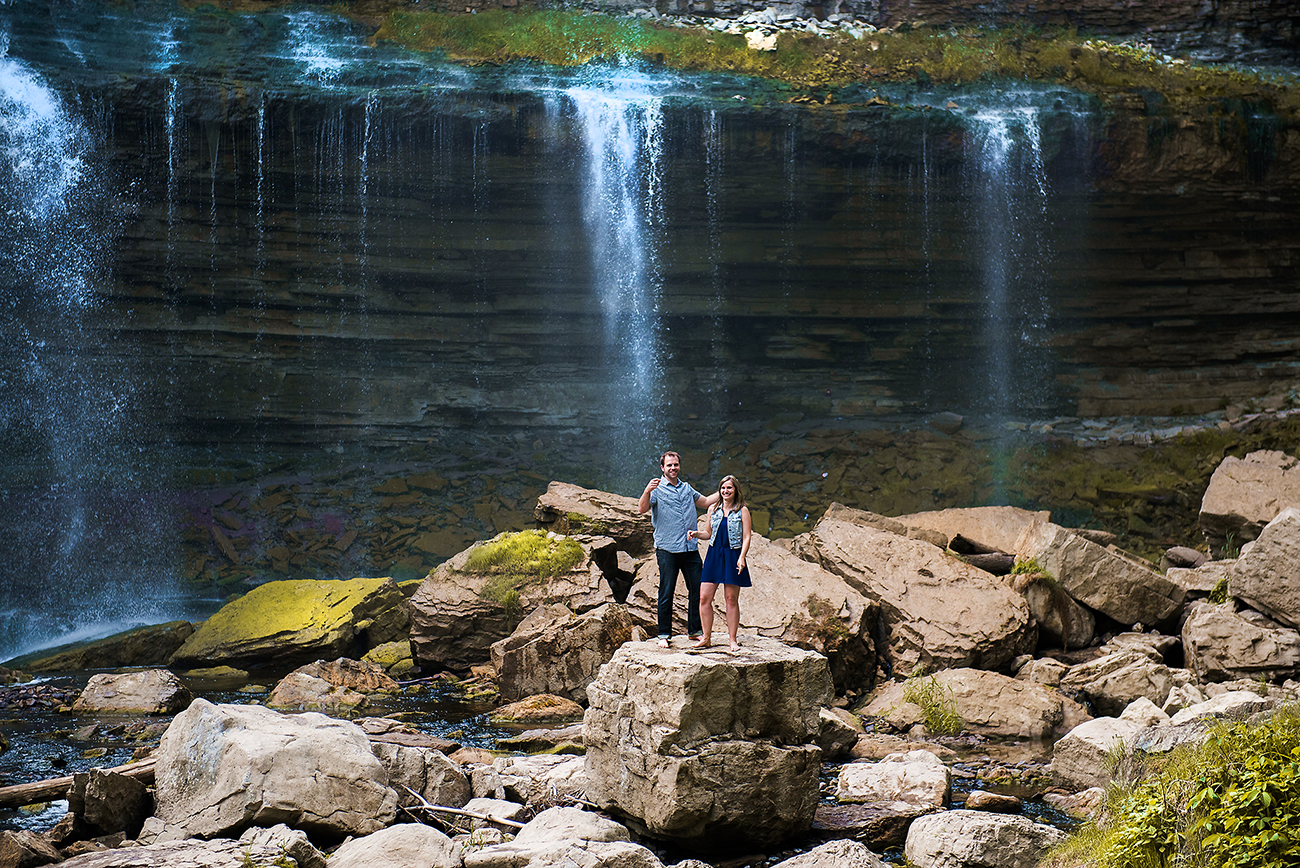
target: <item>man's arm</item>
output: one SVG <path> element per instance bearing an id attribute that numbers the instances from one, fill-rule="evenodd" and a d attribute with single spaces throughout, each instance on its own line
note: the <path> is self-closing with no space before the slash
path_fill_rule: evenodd
<path id="1" fill-rule="evenodd" d="M 721 498 L 719 492 L 715 492 L 706 497 L 698 494 L 695 502 L 698 509 L 707 510 L 719 502 Z"/>
<path id="2" fill-rule="evenodd" d="M 638 510 L 639 514 L 644 514 L 649 511 L 651 502 L 651 494 L 658 486 L 660 482 L 660 478 L 655 478 L 648 483 L 639 500 L 638 505 Z"/>

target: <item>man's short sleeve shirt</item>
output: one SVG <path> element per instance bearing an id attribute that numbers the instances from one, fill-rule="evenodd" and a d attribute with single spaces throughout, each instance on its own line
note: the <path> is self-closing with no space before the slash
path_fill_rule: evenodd
<path id="1" fill-rule="evenodd" d="M 697 529 L 697 514 L 696 501 L 701 495 L 689 483 L 679 479 L 676 485 L 669 484 L 665 477 L 650 495 L 650 513 L 654 530 L 654 543 L 656 548 L 672 552 L 685 552 L 698 548 L 698 543 L 687 538 L 688 531 Z"/>

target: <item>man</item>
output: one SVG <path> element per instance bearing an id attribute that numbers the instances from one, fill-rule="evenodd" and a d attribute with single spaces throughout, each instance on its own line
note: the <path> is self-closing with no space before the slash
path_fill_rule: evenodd
<path id="1" fill-rule="evenodd" d="M 682 574 L 688 590 L 687 628 L 689 638 L 698 640 L 702 634 L 699 605 L 702 564 L 695 539 L 697 524 L 697 509 L 707 509 L 717 496 L 704 497 L 687 482 L 680 480 L 680 456 L 670 450 L 661 457 L 662 476 L 649 481 L 638 503 L 639 514 L 651 513 L 659 575 L 659 589 L 657 605 L 658 645 L 667 649 L 672 630 L 672 609 L 678 573 Z"/>

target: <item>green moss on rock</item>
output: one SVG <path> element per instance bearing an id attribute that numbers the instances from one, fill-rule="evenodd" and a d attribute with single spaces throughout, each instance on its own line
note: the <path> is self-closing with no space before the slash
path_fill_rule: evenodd
<path id="1" fill-rule="evenodd" d="M 404 595 L 390 578 L 359 578 L 348 580 L 295 580 L 266 583 L 225 606 L 201 625 L 172 658 L 173 665 L 185 666 L 222 664 L 258 667 L 293 665 L 343 656 L 359 657 L 372 646 L 396 639 L 408 627 Z"/>

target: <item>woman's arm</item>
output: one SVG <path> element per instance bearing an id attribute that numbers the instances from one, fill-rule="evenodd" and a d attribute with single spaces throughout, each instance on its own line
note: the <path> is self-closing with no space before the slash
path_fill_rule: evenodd
<path id="1" fill-rule="evenodd" d="M 699 540 L 708 539 L 712 539 L 711 510 L 706 512 L 704 516 L 705 522 L 705 527 L 703 531 L 688 531 L 688 538 L 693 538 Z"/>
<path id="2" fill-rule="evenodd" d="M 742 506 L 740 512 L 742 523 L 742 544 L 738 560 L 738 573 L 745 568 L 747 551 L 750 546 L 752 531 L 752 525 L 750 512 L 747 506 Z"/>

